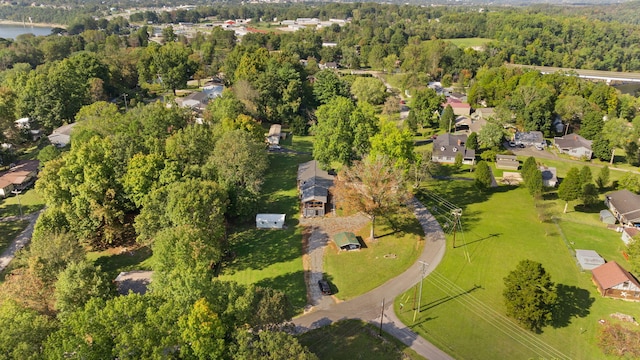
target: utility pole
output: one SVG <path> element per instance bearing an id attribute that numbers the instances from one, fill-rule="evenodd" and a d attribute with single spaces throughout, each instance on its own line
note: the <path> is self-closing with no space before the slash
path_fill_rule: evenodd
<path id="1" fill-rule="evenodd" d="M 451 214 L 454 216 L 453 233 L 453 248 L 456 248 L 456 230 L 459 224 L 460 224 L 459 220 L 462 214 L 462 209 L 457 209 L 453 210 Z"/>
<path id="2" fill-rule="evenodd" d="M 379 331 L 379 335 L 382 336 L 382 329 L 384 313 L 385 299 L 383 298 L 382 302 L 382 306 L 381 317 Z"/>
<path id="3" fill-rule="evenodd" d="M 128 95 L 125 92 L 122 96 L 124 97 L 124 102 L 126 111 L 128 111 L 127 98 Z"/>
<path id="4" fill-rule="evenodd" d="M 414 314 L 413 322 L 415 323 L 417 312 L 421 312 L 421 298 L 422 294 L 423 282 L 426 272 L 426 268 L 430 265 L 428 263 L 419 260 L 418 262 L 422 265 L 421 273 L 421 277 L 419 290 L 418 301 L 418 306 Z"/>
<path id="5" fill-rule="evenodd" d="M 24 216 L 23 215 L 20 199 L 19 194 L 22 192 L 19 190 L 11 190 L 13 191 L 11 192 L 15 194 L 18 201 L 19 207 L 20 217 Z"/>

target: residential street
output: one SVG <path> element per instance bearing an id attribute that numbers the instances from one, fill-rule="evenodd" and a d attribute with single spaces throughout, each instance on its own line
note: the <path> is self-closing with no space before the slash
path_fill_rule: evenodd
<path id="1" fill-rule="evenodd" d="M 445 236 L 438 222 L 418 200 L 414 198 L 411 204 L 414 208 L 414 213 L 421 224 L 425 233 L 426 243 L 424 249 L 417 262 L 412 265 L 408 270 L 375 289 L 354 299 L 340 303 L 324 300 L 305 314 L 293 319 L 297 331 L 302 332 L 324 326 L 343 319 L 359 319 L 376 324 L 380 323 L 381 310 L 383 299 L 385 303 L 383 325 L 383 329 L 429 360 L 454 359 L 416 334 L 399 321 L 393 310 L 393 302 L 396 296 L 408 290 L 421 280 L 422 265 L 420 261 L 428 263 L 425 274 L 428 275 L 438 264 L 444 255 L 446 244 Z M 326 244 L 325 236 L 313 236 Z M 309 286 L 314 287 L 314 283 L 310 282 Z M 308 248 L 313 248 L 311 243 Z"/>

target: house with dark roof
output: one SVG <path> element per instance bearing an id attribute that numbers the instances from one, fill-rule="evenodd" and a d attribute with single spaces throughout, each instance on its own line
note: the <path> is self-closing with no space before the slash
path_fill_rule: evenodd
<path id="1" fill-rule="evenodd" d="M 432 161 L 440 163 L 455 163 L 456 156 L 462 153 L 463 164 L 473 165 L 475 162 L 475 150 L 466 148 L 465 145 L 467 138 L 467 134 L 455 135 L 447 133 L 439 135 L 434 139 L 433 144 Z"/>
<path id="2" fill-rule="evenodd" d="M 206 92 L 202 91 L 198 92 L 194 92 L 182 98 L 175 99 L 180 102 L 181 106 L 191 108 L 195 110 L 204 110 L 204 109 L 211 98 L 210 98 Z"/>
<path id="3" fill-rule="evenodd" d="M 514 141 L 516 145 L 533 146 L 537 146 L 544 147 L 546 146 L 546 142 L 543 135 L 541 131 L 531 131 L 527 132 L 516 132 L 514 136 Z"/>
<path id="4" fill-rule="evenodd" d="M 611 261 L 600 266 L 592 270 L 592 281 L 597 287 L 599 292 L 602 296 L 607 297 L 633 301 L 640 301 L 640 284 L 636 278 L 614 261 Z"/>
<path id="5" fill-rule="evenodd" d="M 312 217 L 325 216 L 330 195 L 329 189 L 333 186 L 333 176 L 326 171 L 322 169 L 316 159 L 299 165 L 297 179 L 299 195 L 301 203 L 301 213 L 303 217 Z"/>
<path id="6" fill-rule="evenodd" d="M 562 153 L 578 158 L 591 159 L 592 155 L 592 141 L 584 138 L 579 135 L 575 134 L 571 134 L 563 137 L 554 137 L 554 143 L 555 147 Z"/>
<path id="7" fill-rule="evenodd" d="M 633 227 L 640 226 L 640 196 L 628 190 L 625 189 L 613 192 L 605 196 L 605 204 L 621 225 Z"/>

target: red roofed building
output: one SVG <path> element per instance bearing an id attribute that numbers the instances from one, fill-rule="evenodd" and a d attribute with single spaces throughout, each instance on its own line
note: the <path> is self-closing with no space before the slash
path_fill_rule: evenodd
<path id="1" fill-rule="evenodd" d="M 592 270 L 592 280 L 597 287 L 602 296 L 633 301 L 640 301 L 640 284 L 633 276 L 614 261 L 611 261 L 600 266 Z"/>
<path id="2" fill-rule="evenodd" d="M 449 97 L 446 103 L 442 105 L 445 107 L 449 105 L 452 107 L 454 114 L 460 116 L 470 116 L 471 112 L 471 106 L 467 103 L 460 101 L 460 100 Z"/>

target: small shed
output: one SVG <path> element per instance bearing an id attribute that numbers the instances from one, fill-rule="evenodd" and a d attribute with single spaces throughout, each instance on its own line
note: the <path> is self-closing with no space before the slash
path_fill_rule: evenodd
<path id="1" fill-rule="evenodd" d="M 606 224 L 614 224 L 618 221 L 617 220 L 609 210 L 602 210 L 601 212 L 600 210 L 599 217 L 600 221 Z"/>
<path id="2" fill-rule="evenodd" d="M 283 229 L 285 222 L 285 214 L 256 214 L 256 227 L 260 229 Z"/>
<path id="3" fill-rule="evenodd" d="M 576 249 L 576 257 L 580 265 L 583 270 L 592 270 L 597 267 L 604 264 L 605 260 L 596 252 L 592 250 L 586 250 Z"/>
<path id="4" fill-rule="evenodd" d="M 637 228 L 633 227 L 625 227 L 622 232 L 621 238 L 625 244 L 625 245 L 629 245 L 631 242 L 635 241 L 635 239 L 640 232 Z"/>
<path id="5" fill-rule="evenodd" d="M 496 168 L 501 169 L 514 170 L 518 170 L 519 166 L 519 161 L 518 161 L 516 156 L 514 155 L 506 155 L 498 154 L 500 155 L 496 155 Z"/>
<path id="6" fill-rule="evenodd" d="M 361 246 L 355 234 L 351 232 L 341 232 L 334 235 L 334 241 L 338 247 L 342 250 L 351 250 L 360 249 Z"/>

